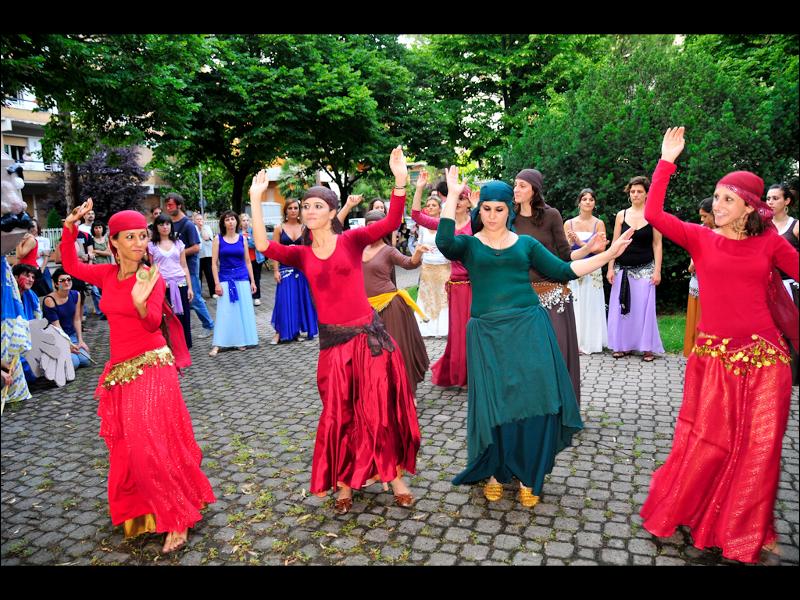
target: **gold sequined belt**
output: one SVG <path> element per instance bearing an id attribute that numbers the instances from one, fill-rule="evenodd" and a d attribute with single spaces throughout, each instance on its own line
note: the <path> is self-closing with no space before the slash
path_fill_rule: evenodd
<path id="1" fill-rule="evenodd" d="M 471 284 L 470 280 L 448 280 L 445 285 L 458 285 Z"/>
<path id="2" fill-rule="evenodd" d="M 543 281 L 544 282 L 532 282 L 533 288 L 537 295 L 542 306 L 549 310 L 557 306 L 557 312 L 563 312 L 566 304 L 571 300 L 571 291 L 569 287 L 563 284 Z"/>
<path id="3" fill-rule="evenodd" d="M 106 389 L 110 389 L 115 385 L 119 385 L 131 382 L 144 373 L 144 368 L 151 366 L 162 366 L 174 364 L 174 356 L 168 345 L 157 349 L 148 351 L 133 358 L 117 364 L 110 369 L 102 384 Z"/>
<path id="4" fill-rule="evenodd" d="M 732 371 L 734 375 L 745 375 L 752 368 L 760 369 L 764 367 L 775 366 L 779 361 L 787 365 L 792 362 L 783 338 L 779 341 L 781 348 L 754 333 L 744 345 L 736 344 L 737 348 L 729 349 L 733 338 L 722 338 L 720 342 L 714 343 L 721 338 L 713 335 L 703 333 L 698 331 L 697 340 L 692 352 L 698 356 L 709 356 L 720 360 L 727 371 Z"/>

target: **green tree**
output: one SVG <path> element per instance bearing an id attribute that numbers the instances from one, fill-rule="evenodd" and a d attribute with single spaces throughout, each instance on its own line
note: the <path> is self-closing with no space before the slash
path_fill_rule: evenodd
<path id="1" fill-rule="evenodd" d="M 212 212 L 219 212 L 231 208 L 232 181 L 227 170 L 220 163 L 213 161 L 208 161 L 197 166 L 188 166 L 176 157 L 166 157 L 156 156 L 149 166 L 158 170 L 160 176 L 168 184 L 161 188 L 162 195 L 172 192 L 179 193 L 185 200 L 189 209 L 194 210 L 200 210 L 200 183 L 199 172 L 202 172 L 202 194 L 206 204 L 205 211 Z"/>
<path id="2" fill-rule="evenodd" d="M 314 41 L 320 61 L 311 69 L 320 75 L 309 81 L 307 103 L 307 118 L 301 125 L 301 134 L 292 141 L 291 156 L 302 160 L 312 170 L 324 170 L 338 185 L 343 201 L 361 179 L 389 178 L 388 157 L 393 147 L 403 144 L 410 158 L 441 164 L 453 162 L 456 157 L 453 140 L 447 139 L 447 114 L 427 83 L 434 74 L 424 60 L 397 42 L 396 35 L 347 35 L 342 36 L 315 36 Z"/>
<path id="3" fill-rule="evenodd" d="M 97 220 L 106 221 L 113 214 L 122 210 L 141 210 L 140 204 L 146 194 L 143 183 L 150 174 L 138 164 L 138 149 L 130 147 L 116 148 L 102 147 L 88 160 L 77 165 L 77 197 L 82 201 L 92 197 Z M 62 214 L 66 214 L 66 178 L 63 171 L 56 171 L 49 182 L 55 190 L 56 200 L 53 206 Z"/>
<path id="4" fill-rule="evenodd" d="M 2 93 L 4 101 L 22 88 L 32 90 L 42 111 L 58 109 L 46 126 L 42 147 L 47 161 L 59 159 L 64 163 L 67 208 L 72 208 L 77 196 L 75 164 L 86 159 L 95 152 L 100 144 L 112 146 L 132 145 L 161 139 L 165 136 L 180 138 L 186 134 L 189 115 L 199 106 L 186 91 L 186 82 L 204 62 L 206 52 L 203 38 L 197 35 L 89 34 L 3 34 L 0 38 L 0 55 L 2 59 Z"/>
<path id="5" fill-rule="evenodd" d="M 512 132 L 533 121 L 545 110 L 550 99 L 576 86 L 608 50 L 613 40 L 610 36 L 546 34 L 511 34 L 451 35 L 430 35 L 427 45 L 421 45 L 418 52 L 427 55 L 435 71 L 434 89 L 437 96 L 447 101 L 448 109 L 455 112 L 456 130 L 450 132 L 451 143 L 470 150 L 471 159 L 478 161 L 483 175 L 496 178 L 503 169 L 502 158 Z"/>
<path id="6" fill-rule="evenodd" d="M 696 203 L 713 192 L 716 182 L 727 172 L 743 168 L 760 174 L 767 179 L 788 177 L 798 158 L 796 145 L 777 147 L 772 143 L 775 93 L 791 95 L 791 90 L 772 90 L 739 73 L 729 72 L 709 53 L 688 51 L 659 39 L 640 38 L 612 52 L 602 64 L 588 74 L 580 88 L 552 101 L 547 111 L 515 138 L 506 154 L 505 178 L 510 179 L 520 168 L 535 167 L 544 172 L 547 203 L 558 207 L 566 217 L 574 215 L 576 193 L 585 186 L 597 190 L 600 215 L 611 229 L 615 213 L 629 204 L 623 188 L 631 176 L 651 174 L 660 154 L 661 139 L 668 125 L 686 125 L 688 144 L 668 196 L 668 209 L 685 220 L 696 220 Z M 687 253 L 666 242 L 659 302 L 677 308 L 685 303 Z M 791 130 L 797 127 L 797 107 L 792 114 L 787 112 L 783 127 Z M 793 84 L 796 98 L 797 72 Z M 789 78 L 779 80 L 790 86 Z"/>

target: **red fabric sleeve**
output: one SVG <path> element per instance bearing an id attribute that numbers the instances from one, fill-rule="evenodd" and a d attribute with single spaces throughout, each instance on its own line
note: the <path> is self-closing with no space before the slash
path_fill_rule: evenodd
<path id="1" fill-rule="evenodd" d="M 301 268 L 302 264 L 302 258 L 303 246 L 293 245 L 289 246 L 277 243 L 269 243 L 266 250 L 263 254 L 269 258 L 277 261 L 282 264 L 297 268 Z"/>
<path id="2" fill-rule="evenodd" d="M 775 266 L 796 281 L 800 280 L 800 275 L 798 272 L 800 269 L 800 264 L 799 259 L 800 255 L 788 241 L 780 235 L 775 234 L 770 236 L 773 238 L 773 258 Z"/>
<path id="3" fill-rule="evenodd" d="M 652 177 L 652 182 L 648 191 L 644 215 L 647 222 L 672 241 L 690 252 L 695 251 L 698 230 L 702 231 L 702 226 L 696 224 L 686 223 L 674 216 L 664 211 L 664 204 L 666 192 L 670 177 L 676 170 L 675 164 L 660 159 Z"/>
<path id="4" fill-rule="evenodd" d="M 439 223 L 439 218 L 432 217 L 420 211 L 416 210 L 412 210 L 411 215 L 412 219 L 418 224 L 430 230 L 437 230 Z"/>
<path id="5" fill-rule="evenodd" d="M 412 262 L 412 258 L 403 254 L 395 248 L 391 248 L 390 255 L 391 262 L 395 265 L 399 266 L 404 269 L 409 270 L 415 269 L 418 265 L 414 265 Z"/>
<path id="6" fill-rule="evenodd" d="M 162 308 L 164 301 L 166 286 L 164 279 L 160 275 L 150 295 L 147 300 L 146 306 L 147 310 L 146 316 L 142 320 L 142 325 L 147 331 L 152 333 L 159 329 L 162 319 Z"/>
<path id="7" fill-rule="evenodd" d="M 393 191 L 390 201 L 390 208 L 389 212 L 385 218 L 361 228 L 344 232 L 342 235 L 346 236 L 352 240 L 358 246 L 363 247 L 376 241 L 398 229 L 402 221 L 402 217 L 405 207 L 405 195 L 401 196 L 395 195 Z"/>
<path id="8" fill-rule="evenodd" d="M 88 283 L 102 287 L 102 283 L 106 276 L 111 272 L 116 272 L 118 266 L 109 264 L 103 265 L 89 265 L 79 261 L 75 247 L 75 242 L 77 239 L 77 228 L 74 224 L 72 229 L 63 226 L 60 248 L 63 269 L 69 274 Z"/>

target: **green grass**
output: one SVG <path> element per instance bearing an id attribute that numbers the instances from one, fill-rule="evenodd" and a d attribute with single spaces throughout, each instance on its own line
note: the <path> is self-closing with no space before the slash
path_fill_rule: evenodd
<path id="1" fill-rule="evenodd" d="M 684 338 L 686 319 L 685 314 L 675 314 L 673 315 L 661 315 L 657 319 L 660 335 L 666 352 L 671 353 L 681 354 L 683 350 Z"/>

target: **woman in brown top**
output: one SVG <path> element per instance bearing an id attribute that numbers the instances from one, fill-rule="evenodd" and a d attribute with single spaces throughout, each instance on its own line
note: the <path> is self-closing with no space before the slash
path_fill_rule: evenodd
<path id="1" fill-rule="evenodd" d="M 542 194 L 543 178 L 541 173 L 534 169 L 524 169 L 516 175 L 514 185 L 514 201 L 517 214 L 514 224 L 517 233 L 533 237 L 546 247 L 551 253 L 565 261 L 570 261 L 571 250 L 563 228 L 563 221 L 558 210 L 547 205 Z M 552 325 L 573 386 L 576 398 L 580 405 L 580 366 L 576 324 L 570 289 L 565 283 L 550 280 L 531 268 L 529 272 L 532 285 L 542 305 L 547 311 Z"/>
<path id="2" fill-rule="evenodd" d="M 429 366 L 429 357 L 413 313 L 420 310 L 405 290 L 397 291 L 395 279 L 395 265 L 408 270 L 417 268 L 421 263 L 422 254 L 430 249 L 420 243 L 411 257 L 405 256 L 395 248 L 388 245 L 388 236 L 364 248 L 362 258 L 365 287 L 370 303 L 376 310 L 383 321 L 387 331 L 397 343 L 405 364 L 408 381 L 414 397 L 418 383 L 422 381 Z M 365 215 L 365 225 L 382 219 L 386 216 L 381 210 L 372 210 Z"/>

